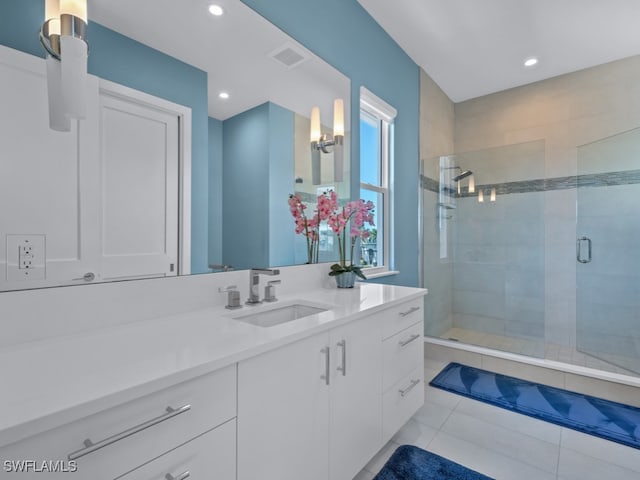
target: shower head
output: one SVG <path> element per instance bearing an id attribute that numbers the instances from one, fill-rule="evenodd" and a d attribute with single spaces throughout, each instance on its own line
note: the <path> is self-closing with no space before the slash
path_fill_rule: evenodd
<path id="1" fill-rule="evenodd" d="M 452 179 L 454 182 L 458 182 L 463 179 L 471 175 L 472 175 L 473 172 L 469 170 L 466 170 Z"/>

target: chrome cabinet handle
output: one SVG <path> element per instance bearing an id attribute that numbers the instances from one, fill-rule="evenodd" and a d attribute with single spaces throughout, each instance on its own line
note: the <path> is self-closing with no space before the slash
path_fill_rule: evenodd
<path id="1" fill-rule="evenodd" d="M 416 306 L 412 307 L 408 310 L 405 312 L 399 312 L 399 315 L 403 317 L 404 317 L 416 311 L 420 310 L 420 307 Z"/>
<path id="2" fill-rule="evenodd" d="M 583 263 L 590 263 L 592 259 L 592 242 L 590 238 L 584 236 L 577 239 L 576 244 L 576 257 L 578 262 Z M 587 259 L 582 259 L 581 249 L 582 241 L 586 241 L 588 246 Z"/>
<path id="3" fill-rule="evenodd" d="M 89 272 L 84 275 L 82 276 L 84 277 L 76 278 L 72 279 L 72 281 L 78 281 L 82 280 L 86 282 L 90 282 L 94 280 L 95 279 L 95 275 L 93 272 Z"/>
<path id="4" fill-rule="evenodd" d="M 326 355 L 325 360 L 325 374 L 320 377 L 321 379 L 325 380 L 325 384 L 328 385 L 330 384 L 330 347 L 326 347 L 321 350 L 321 353 L 323 353 Z"/>
<path id="5" fill-rule="evenodd" d="M 166 407 L 166 413 L 135 426 L 98 442 L 94 443 L 88 438 L 84 442 L 85 448 L 73 452 L 68 455 L 68 460 L 75 460 L 121 440 L 167 420 L 190 410 L 192 405 L 185 405 L 177 409 L 170 407 Z"/>
<path id="6" fill-rule="evenodd" d="M 346 351 L 347 349 L 346 344 L 346 340 L 342 340 L 336 344 L 339 348 L 340 346 L 342 350 L 342 363 L 341 365 L 337 367 L 337 370 L 341 372 L 343 376 L 346 376 L 347 361 L 346 356 Z"/>
<path id="7" fill-rule="evenodd" d="M 400 395 L 403 397 L 409 392 L 417 385 L 420 383 L 420 380 L 418 379 L 414 380 L 411 380 L 410 384 L 407 388 L 399 390 Z"/>
<path id="8" fill-rule="evenodd" d="M 188 470 L 177 476 L 173 476 L 172 474 L 168 473 L 165 475 L 165 479 L 168 480 L 185 480 L 190 477 L 190 473 Z"/>
<path id="9" fill-rule="evenodd" d="M 421 337 L 420 336 L 419 334 L 413 334 L 415 335 L 411 335 L 407 340 L 403 341 L 399 341 L 399 343 L 400 347 L 404 347 L 417 339 Z"/>

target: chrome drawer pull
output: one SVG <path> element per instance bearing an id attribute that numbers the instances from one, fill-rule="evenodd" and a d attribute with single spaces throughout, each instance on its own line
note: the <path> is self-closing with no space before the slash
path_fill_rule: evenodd
<path id="1" fill-rule="evenodd" d="M 330 384 L 330 347 L 326 347 L 321 350 L 321 353 L 323 353 L 326 355 L 325 362 L 325 374 L 320 377 L 321 379 L 325 380 L 325 384 L 328 385 Z"/>
<path id="2" fill-rule="evenodd" d="M 413 334 L 415 335 L 411 335 L 407 340 L 403 341 L 399 341 L 399 343 L 400 347 L 404 347 L 420 337 L 420 335 L 418 334 Z"/>
<path id="3" fill-rule="evenodd" d="M 408 310 L 405 312 L 399 312 L 399 315 L 403 317 L 404 317 L 416 311 L 420 310 L 420 307 L 416 306 L 412 307 Z"/>
<path id="4" fill-rule="evenodd" d="M 94 444 L 89 438 L 84 441 L 85 448 L 73 452 L 68 455 L 68 460 L 75 460 L 121 440 L 144 430 L 150 427 L 165 421 L 178 415 L 186 412 L 191 409 L 191 405 L 185 405 L 177 409 L 173 409 L 171 406 L 166 408 L 166 413 L 135 426 L 98 442 Z"/>
<path id="5" fill-rule="evenodd" d="M 347 361 L 346 356 L 346 351 L 347 349 L 346 344 L 346 340 L 342 340 L 336 344 L 336 345 L 342 349 L 342 365 L 337 367 L 337 371 L 341 372 L 343 376 L 346 376 Z"/>
<path id="6" fill-rule="evenodd" d="M 166 480 L 185 480 L 190 477 L 190 471 L 186 471 L 181 474 L 176 477 L 175 477 L 169 473 L 166 474 L 165 477 Z"/>
<path id="7" fill-rule="evenodd" d="M 418 379 L 411 381 L 409 386 L 403 390 L 404 389 L 400 389 L 399 392 L 402 397 L 403 397 L 409 392 L 417 385 L 420 383 L 420 380 Z"/>

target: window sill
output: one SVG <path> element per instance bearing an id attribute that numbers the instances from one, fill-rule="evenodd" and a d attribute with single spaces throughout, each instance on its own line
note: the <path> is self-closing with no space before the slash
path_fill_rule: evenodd
<path id="1" fill-rule="evenodd" d="M 375 272 L 368 274 L 366 270 L 363 270 L 364 275 L 368 278 L 366 279 L 369 280 L 383 277 L 397 275 L 401 272 L 398 271 L 392 270 L 386 270 Z"/>

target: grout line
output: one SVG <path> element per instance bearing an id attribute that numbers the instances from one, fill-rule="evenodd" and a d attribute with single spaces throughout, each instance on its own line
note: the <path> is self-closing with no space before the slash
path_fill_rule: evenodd
<path id="1" fill-rule="evenodd" d="M 558 450 L 558 455 L 556 467 L 556 478 L 560 478 L 560 460 L 562 453 L 562 451 L 564 447 L 562 446 L 563 440 L 563 436 L 565 429 L 566 428 L 562 427 L 560 429 L 559 447 Z"/>

